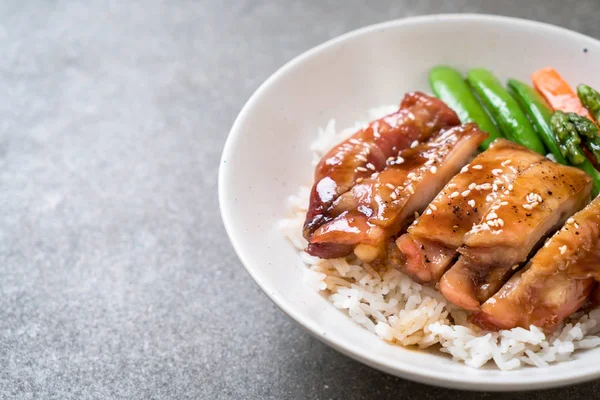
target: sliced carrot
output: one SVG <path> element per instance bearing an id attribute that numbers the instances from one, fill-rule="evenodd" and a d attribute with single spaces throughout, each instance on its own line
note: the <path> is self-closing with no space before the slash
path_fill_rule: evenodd
<path id="1" fill-rule="evenodd" d="M 588 118 L 593 121 L 593 119 L 587 109 L 583 106 L 576 93 L 571 87 L 560 75 L 557 71 L 552 68 L 543 68 L 532 74 L 532 79 L 534 87 L 542 94 L 549 104 L 555 110 L 559 110 L 565 112 L 573 112 Z"/>

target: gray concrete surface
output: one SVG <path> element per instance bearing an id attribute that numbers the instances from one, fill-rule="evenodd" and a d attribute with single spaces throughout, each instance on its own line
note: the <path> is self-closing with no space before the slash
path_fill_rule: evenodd
<path id="1" fill-rule="evenodd" d="M 216 190 L 218 159 L 232 121 L 253 90 L 281 64 L 318 43 L 358 27 L 393 18 L 437 12 L 484 12 L 518 16 L 551 22 L 600 38 L 600 3 L 594 0 L 482 1 L 386 0 L 367 5 L 363 0 L 290 1 L 90 0 L 84 2 L 61 0 L 3 0 L 0 9 L 0 398 L 41 399 L 123 398 L 230 399 L 417 399 L 502 398 L 530 399 L 593 398 L 600 390 L 598 381 L 559 390 L 521 394 L 471 394 L 422 385 L 391 377 L 352 361 L 310 337 L 266 298 L 244 271 L 230 246 L 219 217 Z"/>

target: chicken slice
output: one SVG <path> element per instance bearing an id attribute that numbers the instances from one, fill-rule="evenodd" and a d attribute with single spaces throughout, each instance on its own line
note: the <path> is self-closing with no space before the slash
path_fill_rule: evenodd
<path id="1" fill-rule="evenodd" d="M 421 142 L 427 140 L 442 129 L 449 128 L 461 124 L 456 114 L 440 100 L 419 92 L 407 93 L 398 111 L 372 123 L 332 149 L 322 158 L 315 170 L 315 183 L 311 192 L 309 206 L 303 230 L 304 237 L 308 240 L 317 228 L 332 219 L 327 213 L 327 209 L 336 198 L 350 189 L 358 179 L 365 178 L 385 168 L 387 158 L 396 157 L 399 151 L 409 147 L 415 141 Z"/>
<path id="2" fill-rule="evenodd" d="M 422 282 L 437 282 L 457 256 L 457 250 L 463 243 L 463 237 L 482 217 L 499 193 L 505 191 L 518 174 L 544 157 L 524 147 L 504 139 L 498 139 L 487 150 L 480 154 L 448 183 L 419 218 L 408 228 L 408 232 L 400 237 L 396 243 L 404 258 L 397 267 L 415 279 Z M 504 172 L 502 177 L 495 176 L 500 169 Z"/>
<path id="3" fill-rule="evenodd" d="M 497 292 L 503 284 L 545 237 L 560 227 L 570 215 L 584 207 L 589 200 L 592 185 L 591 178 L 581 170 L 557 164 L 549 160 L 545 159 L 536 163 L 522 173 L 513 181 L 512 185 L 501 193 L 482 217 L 480 223 L 474 226 L 463 238 L 463 245 L 458 250 L 461 255 L 458 260 L 443 276 L 440 282 L 440 291 L 451 302 L 466 309 L 473 310 Z M 504 169 L 497 172 L 499 179 L 504 179 Z"/>
<path id="4" fill-rule="evenodd" d="M 514 275 L 494 296 L 487 300 L 473 316 L 473 322 L 487 329 L 510 329 L 516 327 L 528 328 L 532 324 L 547 332 L 553 332 L 563 320 L 581 307 L 594 287 L 596 279 L 600 278 L 600 196 L 570 219 L 537 253 L 530 261 L 525 270 Z"/>
<path id="5" fill-rule="evenodd" d="M 363 261 L 371 261 L 381 254 L 388 238 L 397 234 L 414 213 L 422 211 L 444 185 L 472 156 L 478 146 L 487 136 L 473 124 L 467 124 L 444 131 L 429 141 L 401 152 L 396 160 L 381 172 L 359 182 L 350 190 L 334 201 L 328 212 L 334 219 L 318 228 L 311 237 L 307 250 L 309 254 L 325 258 L 331 258 L 345 256 L 354 250 L 356 255 Z"/>

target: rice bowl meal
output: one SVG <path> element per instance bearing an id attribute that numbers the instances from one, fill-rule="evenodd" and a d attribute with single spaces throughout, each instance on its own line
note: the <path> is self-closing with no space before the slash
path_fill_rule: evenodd
<path id="1" fill-rule="evenodd" d="M 465 77 L 453 67 L 439 66 L 429 72 L 433 96 L 419 92 L 406 93 L 400 105 L 379 106 L 369 111 L 371 121 L 338 130 L 334 119 L 318 132 L 310 150 L 314 153 L 315 180 L 290 195 L 289 214 L 280 222 L 280 229 L 299 253 L 306 282 L 357 323 L 389 343 L 416 348 L 434 348 L 471 367 L 495 366 L 503 371 L 529 366 L 542 367 L 572 359 L 578 350 L 600 347 L 600 196 L 600 138 L 597 124 L 600 119 L 600 93 L 584 84 L 574 91 L 553 68 L 542 68 L 532 75 L 533 87 L 511 78 L 505 87 L 489 70 L 471 69 Z"/>

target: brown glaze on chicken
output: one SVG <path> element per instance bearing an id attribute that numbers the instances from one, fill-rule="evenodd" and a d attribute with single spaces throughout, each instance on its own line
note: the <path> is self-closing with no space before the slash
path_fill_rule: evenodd
<path id="1" fill-rule="evenodd" d="M 398 157 L 390 162 L 384 170 L 355 184 L 351 190 L 338 197 L 326 212 L 334 219 L 320 227 L 311 235 L 307 253 L 324 258 L 343 257 L 353 251 L 362 261 L 371 261 L 381 255 L 386 246 L 386 240 L 392 236 L 397 235 L 406 223 L 411 220 L 414 213 L 422 211 L 436 195 L 446 182 L 466 164 L 486 136 L 475 124 L 468 124 L 443 131 L 430 140 L 412 148 L 401 151 Z"/>
<path id="2" fill-rule="evenodd" d="M 357 181 L 385 168 L 387 159 L 398 155 L 399 151 L 409 147 L 414 141 L 423 142 L 441 130 L 459 125 L 460 121 L 455 113 L 440 100 L 415 91 L 405 96 L 398 111 L 372 123 L 367 127 L 335 147 L 321 159 L 315 170 L 315 183 L 311 191 L 309 207 L 304 226 L 303 236 L 308 240 L 319 227 L 333 218 L 326 211 L 336 198 L 350 189 Z"/>
<path id="3" fill-rule="evenodd" d="M 563 320 L 581 307 L 600 277 L 600 198 L 596 198 L 591 204 L 568 220 L 561 230 L 557 232 L 531 260 L 524 271 L 516 274 L 492 297 L 485 302 L 474 314 L 473 322 L 487 329 L 510 329 L 516 327 L 528 328 L 532 324 L 548 332 L 554 331 Z"/>
<path id="4" fill-rule="evenodd" d="M 575 212 L 583 208 L 588 201 L 592 187 L 591 178 L 581 170 L 557 164 L 545 159 L 536 163 L 519 175 L 506 190 L 500 193 L 489 209 L 482 217 L 480 223 L 474 226 L 463 238 L 463 245 L 458 250 L 461 255 L 457 262 L 444 275 L 440 283 L 440 291 L 452 303 L 469 310 L 473 310 L 497 292 L 504 283 L 545 237 L 557 229 Z M 504 179 L 504 169 L 496 172 L 499 179 Z"/>
<path id="5" fill-rule="evenodd" d="M 505 191 L 518 174 L 544 157 L 530 150 L 504 139 L 498 139 L 487 150 L 479 155 L 447 184 L 425 211 L 408 229 L 408 233 L 400 237 L 396 242 L 400 252 L 404 254 L 404 262 L 398 266 L 402 271 L 421 282 L 437 282 L 457 256 L 457 250 L 463 243 L 463 237 L 479 221 L 499 194 Z M 502 177 L 494 175 L 500 170 L 504 171 Z"/>

